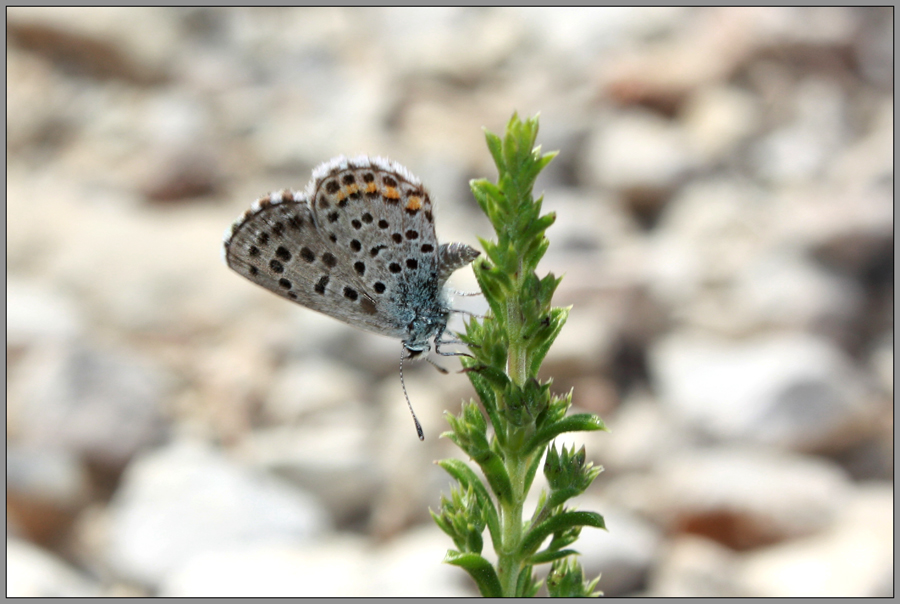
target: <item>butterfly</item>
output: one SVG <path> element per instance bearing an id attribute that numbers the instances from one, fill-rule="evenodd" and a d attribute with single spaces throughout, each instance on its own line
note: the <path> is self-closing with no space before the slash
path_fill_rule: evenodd
<path id="1" fill-rule="evenodd" d="M 303 192 L 286 190 L 258 199 L 226 232 L 222 246 L 226 265 L 251 281 L 283 297 L 357 327 L 401 340 L 407 359 L 429 352 L 434 341 L 435 352 L 444 355 L 464 354 L 440 351 L 440 345 L 458 342 L 443 339 L 451 309 L 445 284 L 452 273 L 472 262 L 481 253 L 464 243 L 438 244 L 430 195 L 418 178 L 401 165 L 383 158 L 362 156 L 350 160 L 341 155 L 315 168 L 311 181 Z M 412 412 L 420 439 L 424 439 L 422 428 Z"/>

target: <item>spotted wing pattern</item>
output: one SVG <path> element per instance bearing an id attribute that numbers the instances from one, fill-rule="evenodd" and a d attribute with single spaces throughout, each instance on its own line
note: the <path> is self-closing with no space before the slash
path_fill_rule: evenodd
<path id="1" fill-rule="evenodd" d="M 379 301 L 366 292 L 347 284 L 356 282 L 355 276 L 349 273 L 353 268 L 339 262 L 340 253 L 331 241 L 322 237 L 318 230 L 305 193 L 282 191 L 257 200 L 243 216 L 233 224 L 224 241 L 224 256 L 228 266 L 251 281 L 290 300 L 343 321 L 381 334 L 402 338 L 406 332 L 388 321 L 379 308 Z"/>
<path id="2" fill-rule="evenodd" d="M 338 158 L 319 167 L 314 173 L 313 182 L 308 192 L 314 217 L 321 235 L 334 244 L 340 263 L 351 267 L 365 288 L 384 308 L 388 318 L 400 327 L 408 327 L 416 315 L 440 313 L 442 301 L 438 279 L 438 245 L 435 233 L 430 196 L 419 180 L 398 164 L 379 158 L 360 157 L 353 160 Z"/>

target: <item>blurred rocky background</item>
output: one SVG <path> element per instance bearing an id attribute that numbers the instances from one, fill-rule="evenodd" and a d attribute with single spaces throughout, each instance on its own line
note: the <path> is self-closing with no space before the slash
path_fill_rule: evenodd
<path id="1" fill-rule="evenodd" d="M 543 269 L 566 275 L 555 301 L 574 310 L 544 369 L 558 393 L 574 388 L 575 407 L 601 414 L 613 432 L 574 436 L 606 470 L 576 505 L 606 514 L 609 532 L 585 529 L 577 545 L 586 571 L 609 596 L 889 596 L 893 594 L 893 8 L 371 8 L 57 8 L 7 10 L 7 575 L 9 596 L 458 596 L 476 593 L 464 572 L 440 563 L 450 542 L 428 517 L 451 482 L 431 461 L 458 454 L 440 434 L 446 427 L 442 414 L 474 395 L 464 375 L 440 375 L 425 363 L 407 366 L 407 388 L 427 434 L 418 442 L 398 381 L 399 342 L 370 335 L 276 297 L 228 270 L 220 260 L 221 233 L 258 197 L 272 190 L 305 187 L 313 167 L 337 154 L 388 155 L 418 175 L 434 194 L 439 238 L 473 244 L 492 233 L 468 191 L 468 179 L 495 176 L 481 127 L 501 133 L 512 112 L 541 115 L 540 144 L 561 153 L 538 182 L 547 209 L 559 213 Z M 468 269 L 452 279 L 456 290 L 477 289 Z M 480 298 L 459 300 L 478 313 Z"/>

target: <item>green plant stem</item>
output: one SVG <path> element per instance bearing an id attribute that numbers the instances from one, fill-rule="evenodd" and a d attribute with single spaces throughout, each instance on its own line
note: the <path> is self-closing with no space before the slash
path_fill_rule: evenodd
<path id="1" fill-rule="evenodd" d="M 501 506 L 502 522 L 503 547 L 498 557 L 498 572 L 504 597 L 514 597 L 522 567 L 522 561 L 518 551 L 521 542 L 523 530 L 523 510 L 525 497 L 524 484 L 529 460 L 524 460 L 515 455 L 508 458 L 505 464 L 513 486 L 513 502 Z"/>
<path id="2" fill-rule="evenodd" d="M 523 516 L 524 502 L 527 495 L 525 486 L 526 474 L 531 458 L 523 458 L 516 452 L 507 452 L 505 464 L 513 489 L 512 502 L 501 507 L 503 534 L 503 550 L 498 557 L 498 572 L 504 597 L 515 597 L 519 579 L 519 575 L 523 568 L 521 556 L 518 552 L 523 534 Z M 518 295 L 512 294 L 507 301 L 507 323 L 509 342 L 507 375 L 514 384 L 521 387 L 527 379 L 527 350 L 522 339 L 523 323 L 523 314 Z M 519 269 L 516 276 L 516 292 L 522 292 L 523 270 L 523 260 L 520 255 L 517 262 Z M 522 429 L 510 425 L 510 442 L 519 442 L 524 435 Z M 498 398 L 498 407 L 503 408 L 506 404 L 502 392 Z"/>
<path id="3" fill-rule="evenodd" d="M 521 333 L 522 329 L 521 312 L 519 306 L 517 296 L 510 296 L 507 303 L 509 338 L 508 368 L 507 369 L 508 375 L 513 383 L 521 387 L 525 382 L 527 375 L 527 352 L 522 344 Z"/>

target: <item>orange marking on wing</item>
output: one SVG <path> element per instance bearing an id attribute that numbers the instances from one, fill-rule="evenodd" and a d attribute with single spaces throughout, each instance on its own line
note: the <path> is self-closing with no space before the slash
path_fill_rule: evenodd
<path id="1" fill-rule="evenodd" d="M 385 187 L 385 188 L 382 194 L 386 198 L 398 200 L 400 199 L 400 195 L 398 191 L 395 187 Z"/>
<path id="2" fill-rule="evenodd" d="M 406 205 L 406 209 L 410 211 L 417 211 L 422 208 L 421 198 L 414 196 L 410 197 Z"/>
<path id="3" fill-rule="evenodd" d="M 370 182 L 366 187 L 366 193 L 369 194 L 375 193 L 377 189 L 377 184 L 374 182 Z"/>

